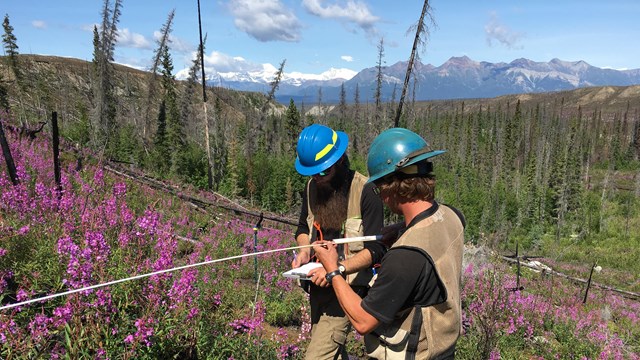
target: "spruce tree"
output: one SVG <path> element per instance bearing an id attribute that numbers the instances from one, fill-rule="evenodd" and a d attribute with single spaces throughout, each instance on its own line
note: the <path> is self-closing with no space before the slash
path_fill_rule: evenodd
<path id="1" fill-rule="evenodd" d="M 168 46 L 164 46 L 161 57 L 161 81 L 164 92 L 163 97 L 163 102 L 166 108 L 167 144 L 170 157 L 171 169 L 172 174 L 178 173 L 181 162 L 182 153 L 186 143 L 185 141 L 184 126 L 181 121 L 177 98 L 175 80 L 173 73 L 173 65 Z"/>
<path id="2" fill-rule="evenodd" d="M 364 152 L 362 148 L 363 148 L 363 129 L 366 128 L 363 123 L 362 112 L 362 106 L 360 100 L 360 94 L 359 85 L 357 82 L 354 91 L 354 96 L 353 111 L 352 120 L 355 125 L 355 131 L 353 143 L 354 148 L 357 153 L 361 154 Z"/>
<path id="3" fill-rule="evenodd" d="M 382 37 L 377 47 L 378 51 L 378 54 L 376 66 L 376 86 L 374 95 L 375 107 L 375 113 L 374 117 L 376 121 L 376 126 L 380 125 L 381 116 L 382 108 L 382 87 L 383 79 L 384 75 L 382 71 L 383 67 L 384 49 L 384 40 Z"/>
<path id="4" fill-rule="evenodd" d="M 339 115 L 338 128 L 341 129 L 345 129 L 345 124 L 349 123 L 348 122 L 347 115 L 346 90 L 345 92 L 344 82 L 341 84 L 339 96 L 339 102 L 338 109 Z"/>
<path id="5" fill-rule="evenodd" d="M 285 113 L 285 130 L 288 138 L 287 143 L 287 151 L 291 150 L 291 149 L 295 150 L 296 145 L 298 136 L 301 130 L 301 123 L 300 125 L 301 116 L 296 107 L 293 99 L 290 99 L 290 103 Z"/>
<path id="6" fill-rule="evenodd" d="M 165 47 L 168 48 L 170 41 L 169 37 L 172 30 L 172 23 L 175 13 L 173 9 L 169 14 L 167 19 L 160 31 L 161 35 L 156 41 L 157 46 L 155 50 L 150 71 L 150 74 L 148 82 L 148 89 L 142 133 L 143 131 L 143 138 L 146 139 L 151 127 L 150 123 L 152 118 L 151 112 L 156 94 L 157 87 L 156 82 L 158 78 L 158 69 L 162 64 L 164 50 L 165 52 Z"/>
<path id="7" fill-rule="evenodd" d="M 18 60 L 17 55 L 19 54 L 18 50 L 17 39 L 13 33 L 14 28 L 10 24 L 9 15 L 5 14 L 3 25 L 4 33 L 2 37 L 3 44 L 5 53 L 8 59 L 9 65 L 18 81 L 21 77 L 18 64 Z"/>
<path id="8" fill-rule="evenodd" d="M 163 100 L 160 105 L 159 111 L 157 119 L 156 130 L 153 143 L 154 145 L 154 154 L 153 165 L 161 174 L 169 168 L 168 162 L 170 155 L 167 137 L 167 118 L 165 101 Z"/>

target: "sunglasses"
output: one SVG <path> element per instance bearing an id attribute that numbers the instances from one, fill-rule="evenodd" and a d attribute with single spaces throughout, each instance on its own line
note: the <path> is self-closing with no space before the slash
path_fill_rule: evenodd
<path id="1" fill-rule="evenodd" d="M 313 175 L 315 177 L 324 177 L 332 173 L 334 167 L 332 164 L 332 166 L 318 173 Z"/>

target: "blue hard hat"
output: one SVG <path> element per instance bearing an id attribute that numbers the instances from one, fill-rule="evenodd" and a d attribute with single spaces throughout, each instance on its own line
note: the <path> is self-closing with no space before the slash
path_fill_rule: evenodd
<path id="1" fill-rule="evenodd" d="M 447 151 L 442 150 L 431 150 L 425 140 L 417 134 L 407 129 L 401 128 L 391 128 L 378 135 L 373 141 L 370 147 L 367 160 L 367 165 L 369 174 L 369 178 L 368 182 L 372 182 L 392 173 L 419 162 L 441 154 Z"/>
<path id="2" fill-rule="evenodd" d="M 348 137 L 346 133 L 340 131 L 336 131 L 326 126 L 317 124 L 313 124 L 303 129 L 299 136 L 296 149 L 297 153 L 297 157 L 295 163 L 295 168 L 301 175 L 308 176 L 317 174 L 327 169 L 337 162 L 346 151 L 348 144 Z"/>

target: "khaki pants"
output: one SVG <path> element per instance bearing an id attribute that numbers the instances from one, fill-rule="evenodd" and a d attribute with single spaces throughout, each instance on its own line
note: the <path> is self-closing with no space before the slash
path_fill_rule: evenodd
<path id="1" fill-rule="evenodd" d="M 311 323 L 312 321 L 311 339 L 306 354 L 305 360 L 326 360 L 341 359 L 348 360 L 348 356 L 344 345 L 342 347 L 340 356 L 336 357 L 340 346 L 345 344 L 350 327 L 349 320 L 342 309 L 332 288 L 322 288 L 311 284 L 310 291 Z M 366 288 L 358 287 L 352 288 L 362 297 L 366 293 Z"/>
<path id="2" fill-rule="evenodd" d="M 344 358 L 342 359 L 347 360 L 344 356 L 335 357 L 341 345 L 345 344 L 349 329 L 349 321 L 347 317 L 338 317 L 326 315 L 321 315 L 318 323 L 312 325 L 311 338 L 306 354 L 305 360 L 330 360 Z M 341 355 L 346 353 L 346 348 L 342 346 Z"/>

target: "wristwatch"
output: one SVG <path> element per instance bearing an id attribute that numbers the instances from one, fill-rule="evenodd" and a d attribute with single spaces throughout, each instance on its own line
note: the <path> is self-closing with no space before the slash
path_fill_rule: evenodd
<path id="1" fill-rule="evenodd" d="M 327 273 L 325 276 L 326 281 L 330 284 L 332 283 L 333 276 L 334 277 L 340 275 L 342 275 L 341 274 L 340 270 L 334 270 L 334 271 Z"/>
<path id="2" fill-rule="evenodd" d="M 346 275 L 346 268 L 343 264 L 339 263 L 338 264 L 338 269 L 341 275 Z"/>

